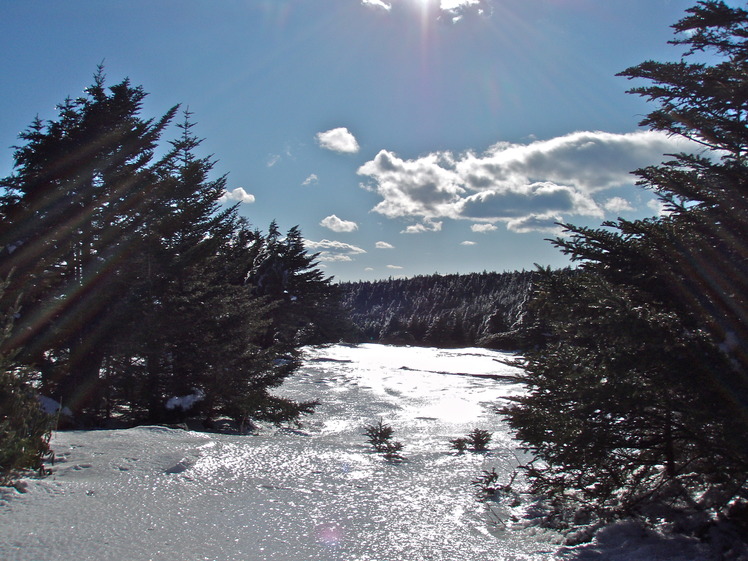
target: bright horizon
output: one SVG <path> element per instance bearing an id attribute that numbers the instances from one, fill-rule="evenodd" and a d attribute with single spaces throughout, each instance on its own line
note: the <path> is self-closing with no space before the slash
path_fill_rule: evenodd
<path id="1" fill-rule="evenodd" d="M 196 135 L 206 139 L 198 153 L 217 157 L 216 175 L 228 173 L 227 203 L 240 202 L 240 213 L 263 231 L 274 218 L 283 232 L 299 224 L 310 251 L 319 253 L 325 272 L 339 280 L 371 280 L 400 276 L 533 269 L 534 264 L 564 266 L 568 261 L 545 239 L 557 235 L 556 221 L 593 226 L 620 216 L 630 219 L 656 215 L 659 207 L 649 194 L 634 186 L 630 170 L 664 160 L 663 154 L 684 148 L 674 140 L 639 128 L 637 122 L 654 107 L 625 92 L 632 84 L 614 74 L 646 60 L 677 60 L 682 50 L 668 45 L 674 24 L 695 1 L 675 0 L 255 0 L 210 3 L 191 0 L 111 2 L 73 0 L 65 3 L 4 2 L 0 7 L 0 72 L 0 177 L 12 173 L 12 146 L 34 117 L 54 118 L 54 105 L 82 93 L 103 60 L 109 86 L 126 77 L 149 92 L 142 117 L 157 118 L 178 102 L 194 113 Z"/>

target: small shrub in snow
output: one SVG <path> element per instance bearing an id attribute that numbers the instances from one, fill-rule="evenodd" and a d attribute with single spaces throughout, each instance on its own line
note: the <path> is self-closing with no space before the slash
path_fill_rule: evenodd
<path id="1" fill-rule="evenodd" d="M 487 430 L 475 429 L 468 434 L 467 437 L 462 437 L 450 440 L 451 447 L 461 453 L 465 452 L 469 448 L 470 450 L 478 452 L 487 450 L 487 446 L 493 436 Z"/>
<path id="2" fill-rule="evenodd" d="M 450 439 L 450 443 L 453 449 L 455 449 L 459 453 L 463 453 L 467 450 L 469 442 L 468 438 L 460 437 L 461 438 Z"/>
<path id="3" fill-rule="evenodd" d="M 492 437 L 491 433 L 485 430 L 481 429 L 475 429 L 468 434 L 468 441 L 472 450 L 475 451 L 483 451 L 487 450 L 487 446 L 490 441 Z"/>
<path id="4" fill-rule="evenodd" d="M 52 418 L 44 412 L 31 387 L 23 377 L 21 372 L 0 365 L 0 486 L 12 485 L 26 470 L 34 470 L 41 474 L 45 472 L 44 461 L 52 457 L 49 445 Z M 0 358 L 1 363 L 6 359 Z"/>
<path id="5" fill-rule="evenodd" d="M 391 426 L 384 424 L 382 419 L 375 425 L 366 425 L 364 434 L 368 437 L 370 443 L 377 452 L 384 452 L 388 443 L 392 438 L 394 431 Z"/>
<path id="6" fill-rule="evenodd" d="M 471 482 L 477 488 L 478 492 L 479 500 L 483 501 L 501 496 L 506 501 L 513 507 L 518 506 L 521 502 L 518 493 L 514 490 L 513 485 L 515 480 L 518 475 L 517 471 L 513 472 L 508 483 L 502 485 L 498 484 L 499 480 L 499 475 L 493 467 L 490 472 L 484 470 L 482 475 Z"/>
<path id="7" fill-rule="evenodd" d="M 386 459 L 391 460 L 397 460 L 399 461 L 405 458 L 399 453 L 403 448 L 402 443 L 396 441 L 394 442 L 387 442 L 384 447 L 383 454 Z"/>
<path id="8" fill-rule="evenodd" d="M 480 497 L 484 499 L 494 495 L 498 489 L 496 485 L 500 476 L 493 467 L 491 471 L 483 471 L 483 474 L 471 482 L 478 490 Z"/>
<path id="9" fill-rule="evenodd" d="M 386 424 L 381 420 L 375 425 L 366 425 L 364 434 L 368 437 L 370 443 L 377 452 L 381 453 L 389 460 L 402 460 L 403 458 L 400 452 L 403 447 L 402 443 L 396 441 L 392 441 L 394 431 L 392 427 Z"/>

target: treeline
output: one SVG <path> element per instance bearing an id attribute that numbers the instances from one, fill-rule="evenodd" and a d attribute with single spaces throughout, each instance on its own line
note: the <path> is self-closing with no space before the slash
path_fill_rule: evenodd
<path id="1" fill-rule="evenodd" d="M 345 338 L 350 341 L 357 341 L 449 347 L 482 346 L 492 348 L 517 349 L 527 345 L 529 334 L 527 327 L 526 306 L 536 272 L 483 273 L 417 276 L 413 278 L 341 283 L 343 304 L 348 311 L 354 329 Z"/>
<path id="2" fill-rule="evenodd" d="M 277 422 L 293 421 L 314 406 L 279 398 L 269 392 L 298 367 L 298 350 L 302 344 L 332 340 L 345 324 L 335 287 L 307 253 L 298 227 L 282 234 L 274 222 L 265 234 L 240 217 L 235 206 L 224 206 L 227 177 L 211 178 L 214 160 L 196 154 L 201 142 L 194 134 L 190 113 L 185 112 L 172 140 L 161 140 L 179 113 L 176 106 L 155 120 L 140 116 L 145 92 L 126 80 L 107 88 L 101 67 L 83 96 L 59 104 L 56 117 L 46 123 L 37 118 L 22 135 L 14 153 L 14 172 L 0 182 L 0 277 L 5 283 L 0 305 L 7 328 L 0 344 L 0 357 L 7 362 L 2 375 L 13 392 L 0 398 L 20 403 L 35 391 L 54 398 L 72 413 L 71 422 L 79 426 L 96 426 L 115 416 L 130 423 L 177 421 L 190 404 L 208 425 L 221 415 L 245 424 L 256 418 Z M 7 405 L 0 413 L 0 429 L 11 431 L 8 411 L 21 409 Z M 3 432 L 3 447 L 17 442 Z"/>

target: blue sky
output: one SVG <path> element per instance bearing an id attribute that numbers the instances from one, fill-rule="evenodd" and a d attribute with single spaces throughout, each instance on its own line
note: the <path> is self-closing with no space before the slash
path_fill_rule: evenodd
<path id="1" fill-rule="evenodd" d="M 241 213 L 262 230 L 275 218 L 283 231 L 297 224 L 328 274 L 342 281 L 423 274 L 530 269 L 536 264 L 562 266 L 566 259 L 544 239 L 554 236 L 556 220 L 595 226 L 606 219 L 652 216 L 658 211 L 649 194 L 633 186 L 632 169 L 661 161 L 662 154 L 683 149 L 675 140 L 642 130 L 636 123 L 653 107 L 624 91 L 633 84 L 614 74 L 645 60 L 675 60 L 681 50 L 666 44 L 673 36 L 670 28 L 694 2 L 678 0 L 221 0 L 38 1 L 2 0 L 0 12 L 0 176 L 12 173 L 12 145 L 36 115 L 53 119 L 57 103 L 80 94 L 102 60 L 110 86 L 127 76 L 149 93 L 143 116 L 156 118 L 178 102 L 192 110 L 203 152 L 218 158 L 217 173 L 228 173 L 227 204 L 241 200 Z"/>

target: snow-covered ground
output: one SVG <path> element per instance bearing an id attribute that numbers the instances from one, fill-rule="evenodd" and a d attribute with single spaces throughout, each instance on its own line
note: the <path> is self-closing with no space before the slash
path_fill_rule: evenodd
<path id="1" fill-rule="evenodd" d="M 680 561 L 700 559 L 698 546 L 684 539 L 666 539 L 626 523 L 606 529 L 591 544 L 563 549 L 556 534 L 510 523 L 509 510 L 499 505 L 476 502 L 472 479 L 494 468 L 507 480 L 522 457 L 495 408 L 502 398 L 522 392 L 522 387 L 511 380 L 514 370 L 498 361 L 507 356 L 482 349 L 446 350 L 370 345 L 338 346 L 308 349 L 305 366 L 278 391 L 302 400 L 319 399 L 320 406 L 299 431 L 265 426 L 249 436 L 202 433 L 156 427 L 101 431 L 55 433 L 52 444 L 58 459 L 49 478 L 25 480 L 28 492 L 0 491 L 0 559 L 10 561 L 96 560 L 389 561 L 477 561 L 563 559 L 631 561 Z M 404 462 L 393 463 L 372 452 L 363 434 L 363 427 L 381 420 L 395 428 L 395 439 L 404 443 Z M 488 453 L 455 454 L 447 442 L 476 428 L 490 430 L 494 436 Z M 507 379 L 480 378 L 486 375 L 503 375 Z"/>

